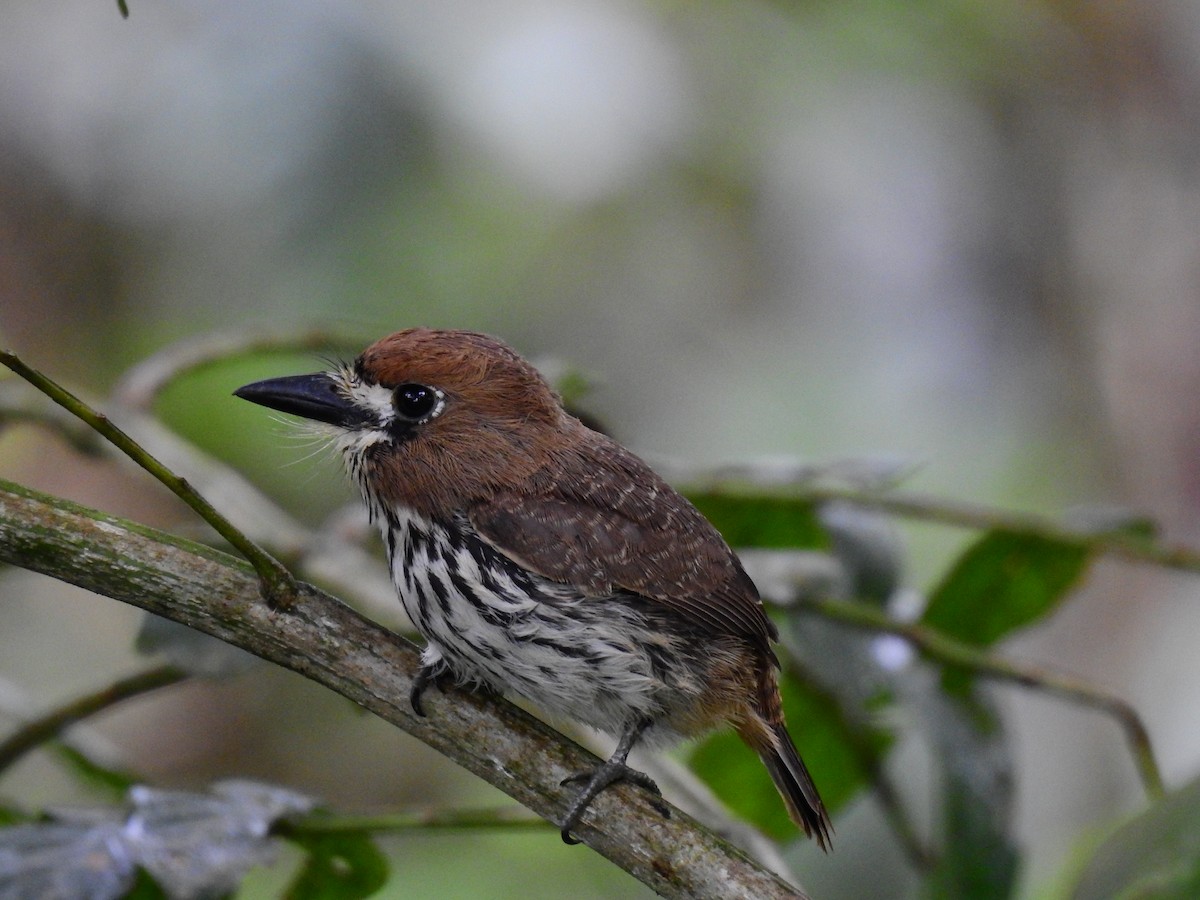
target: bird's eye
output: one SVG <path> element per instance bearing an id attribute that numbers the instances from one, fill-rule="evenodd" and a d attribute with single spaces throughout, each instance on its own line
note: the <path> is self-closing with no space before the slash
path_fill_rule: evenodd
<path id="1" fill-rule="evenodd" d="M 441 402 L 441 392 L 434 388 L 414 383 L 400 385 L 395 389 L 393 397 L 393 405 L 397 414 L 402 418 L 414 422 L 429 418 L 435 415 Z"/>

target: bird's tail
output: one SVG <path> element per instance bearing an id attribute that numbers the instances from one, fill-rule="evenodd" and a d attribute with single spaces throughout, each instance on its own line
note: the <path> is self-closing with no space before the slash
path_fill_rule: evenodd
<path id="1" fill-rule="evenodd" d="M 785 804 L 791 819 L 827 853 L 830 848 L 831 822 L 810 773 L 801 758 L 782 720 L 782 713 L 772 710 L 775 714 L 758 714 L 737 728 L 738 734 L 759 756 L 770 775 Z M 767 705 L 776 706 L 778 694 L 773 681 L 770 685 L 775 702 Z"/>

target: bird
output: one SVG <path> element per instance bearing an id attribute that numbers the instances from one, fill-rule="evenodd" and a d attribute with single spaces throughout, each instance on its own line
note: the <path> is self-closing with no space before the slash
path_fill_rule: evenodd
<path id="1" fill-rule="evenodd" d="M 551 717 L 573 719 L 618 738 L 610 759 L 563 782 L 581 784 L 562 817 L 561 835 L 568 844 L 593 799 L 617 781 L 641 785 L 660 812 L 669 815 L 655 781 L 626 763 L 633 746 L 661 747 L 728 725 L 761 758 L 793 822 L 827 851 L 833 827 L 816 786 L 786 727 L 778 683 L 777 632 L 750 577 L 714 525 L 633 452 L 572 416 L 540 372 L 505 342 L 480 332 L 419 327 L 399 331 L 370 344 L 356 359 L 318 373 L 278 377 L 246 385 L 233 392 L 239 398 L 309 420 L 325 430 L 382 536 L 392 580 L 406 613 L 426 642 L 409 697 L 415 714 L 425 716 L 424 691 L 449 681 L 524 698 Z"/>

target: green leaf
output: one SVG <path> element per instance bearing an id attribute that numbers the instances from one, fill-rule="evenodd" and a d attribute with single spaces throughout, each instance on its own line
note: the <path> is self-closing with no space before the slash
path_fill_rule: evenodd
<path id="1" fill-rule="evenodd" d="M 1200 779 L 1196 779 L 1152 806 L 1145 812 L 1121 827 L 1098 847 L 1085 867 L 1072 896 L 1072 900 L 1095 900 L 1117 898 L 1148 900 L 1181 900 L 1200 896 Z"/>
<path id="2" fill-rule="evenodd" d="M 800 548 L 827 549 L 830 545 L 828 535 L 818 519 L 815 505 L 812 501 L 783 497 L 739 495 L 717 492 L 698 492 L 688 492 L 687 497 L 716 527 L 731 546 L 782 549 Z"/>
<path id="3" fill-rule="evenodd" d="M 782 686 L 784 709 L 789 731 L 817 785 L 823 800 L 831 813 L 842 806 L 867 783 L 863 754 L 879 760 L 891 742 L 891 735 L 875 730 L 865 731 L 850 725 L 835 702 L 823 692 L 786 674 Z M 723 731 L 705 740 L 692 751 L 688 763 L 729 808 L 770 836 L 781 840 L 796 837 L 798 828 L 789 819 L 782 800 L 759 758 L 733 732 Z"/>
<path id="4" fill-rule="evenodd" d="M 4 804 L 0 804 L 0 828 L 23 823 L 30 821 L 33 818 L 16 807 Z"/>
<path id="5" fill-rule="evenodd" d="M 333 834 L 295 833 L 287 837 L 309 852 L 306 864 L 290 886 L 286 895 L 289 900 L 355 900 L 372 895 L 386 883 L 388 872 L 387 860 L 368 834 Z"/>
<path id="6" fill-rule="evenodd" d="M 781 800 L 758 757 L 730 731 L 722 731 L 706 739 L 690 753 L 689 765 L 708 785 L 727 807 L 741 818 L 752 823 L 767 835 L 780 840 L 794 835 L 797 827 L 791 823 Z"/>
<path id="7" fill-rule="evenodd" d="M 984 535 L 961 556 L 938 587 L 932 593 L 922 623 L 965 642 L 985 646 L 1047 615 L 1061 602 L 1083 574 L 1091 554 L 1084 548 L 1036 536 L 994 530 Z"/>

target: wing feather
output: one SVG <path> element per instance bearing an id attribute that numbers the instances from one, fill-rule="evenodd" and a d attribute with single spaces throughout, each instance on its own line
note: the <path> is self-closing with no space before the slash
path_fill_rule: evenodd
<path id="1" fill-rule="evenodd" d="M 766 615 L 753 582 L 714 527 L 692 505 L 633 454 L 604 436 L 590 432 L 553 467 L 554 475 L 541 474 L 517 490 L 503 490 L 469 507 L 469 520 L 484 540 L 518 563 L 552 581 L 576 586 L 589 595 L 601 596 L 620 590 L 638 594 L 676 610 L 698 627 L 711 632 L 742 635 L 768 652 L 777 631 Z"/>

